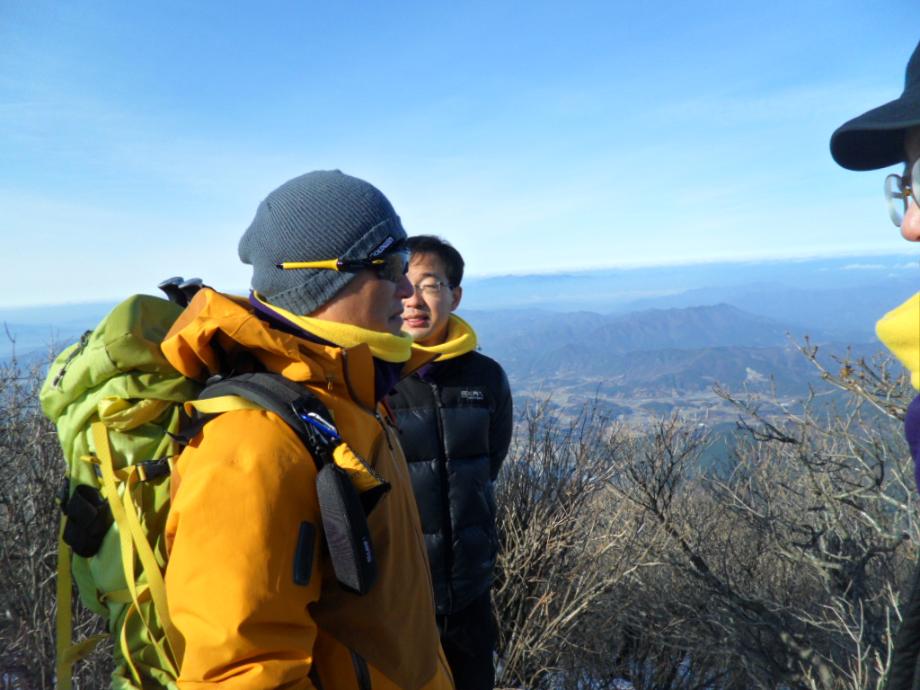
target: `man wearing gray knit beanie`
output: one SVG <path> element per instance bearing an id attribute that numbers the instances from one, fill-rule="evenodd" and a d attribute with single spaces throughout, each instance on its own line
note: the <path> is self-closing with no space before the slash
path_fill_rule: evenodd
<path id="1" fill-rule="evenodd" d="M 401 333 L 402 299 L 410 295 L 402 223 L 387 198 L 371 184 L 337 171 L 315 171 L 288 181 L 264 199 L 239 244 L 240 259 L 253 267 L 252 292 L 247 300 L 201 289 L 161 346 L 168 360 L 184 375 L 200 379 L 250 368 L 272 371 L 299 385 L 325 406 L 331 419 L 302 416 L 335 450 L 329 454 L 338 476 L 359 496 L 360 522 L 366 519 L 371 551 L 357 550 L 355 556 L 375 561 L 374 575 L 351 587 L 331 561 L 341 550 L 341 535 L 331 532 L 320 510 L 316 460 L 280 415 L 249 405 L 213 416 L 174 463 L 174 494 L 167 526 L 167 543 L 171 545 L 166 584 L 171 619 L 185 643 L 178 682 L 180 688 L 215 686 L 258 688 L 291 687 L 452 689 L 453 685 L 439 641 L 424 541 L 402 449 L 382 399 L 398 380 L 426 362 L 430 355 L 412 352 L 410 337 Z"/>

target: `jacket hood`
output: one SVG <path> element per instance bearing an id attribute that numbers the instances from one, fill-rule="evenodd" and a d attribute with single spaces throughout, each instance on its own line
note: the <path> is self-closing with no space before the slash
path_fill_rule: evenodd
<path id="1" fill-rule="evenodd" d="M 443 362 L 463 355 L 476 349 L 478 342 L 476 334 L 471 325 L 457 315 L 452 314 L 448 323 L 448 329 L 446 340 L 441 344 L 430 346 L 425 346 L 413 343 L 413 352 L 432 354 L 436 355 L 435 362 Z"/>
<path id="2" fill-rule="evenodd" d="M 401 333 L 397 335 L 367 329 L 356 326 L 293 313 L 267 302 L 258 293 L 253 292 L 249 300 L 258 309 L 265 310 L 275 318 L 280 317 L 283 323 L 294 328 L 295 332 L 302 331 L 329 343 L 345 348 L 360 344 L 367 344 L 375 357 L 390 364 L 402 364 L 410 360 L 412 340 L 408 334 Z"/>
<path id="3" fill-rule="evenodd" d="M 911 373 L 911 382 L 914 388 L 920 390 L 920 293 L 917 293 L 902 304 L 889 312 L 876 324 L 876 333 L 880 340 Z"/>
<path id="4" fill-rule="evenodd" d="M 166 359 L 185 376 L 201 382 L 214 375 L 246 367 L 246 362 L 252 358 L 268 370 L 300 383 L 330 388 L 339 383 L 345 384 L 354 400 L 369 408 L 375 408 L 375 360 L 367 343 L 345 347 L 315 342 L 278 329 L 256 314 L 246 298 L 225 295 L 209 289 L 201 289 L 176 321 L 163 341 L 161 348 Z M 431 359 L 431 353 L 414 352 L 403 367 L 402 376 L 407 375 Z"/>

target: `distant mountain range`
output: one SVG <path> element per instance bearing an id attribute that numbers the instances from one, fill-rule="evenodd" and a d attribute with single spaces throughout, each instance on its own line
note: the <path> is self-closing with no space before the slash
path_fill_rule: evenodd
<path id="1" fill-rule="evenodd" d="M 819 379 L 815 369 L 793 345 L 808 335 L 829 367 L 837 366 L 832 356 L 869 356 L 883 349 L 874 337 L 874 321 L 920 288 L 920 264 L 910 256 L 896 255 L 776 262 L 733 263 L 626 269 L 547 275 L 471 278 L 465 281 L 461 312 L 476 328 L 483 351 L 500 361 L 508 372 L 516 397 L 523 401 L 551 394 L 557 408 L 571 411 L 592 398 L 612 416 L 633 420 L 677 408 L 726 420 L 729 412 L 711 391 L 714 383 L 761 392 L 771 387 L 787 400 L 804 394 Z M 0 310 L 0 320 L 10 337 L 0 337 L 0 364 L 14 353 L 22 360 L 41 360 L 90 329 L 114 306 L 113 302 Z"/>
<path id="2" fill-rule="evenodd" d="M 736 346 L 784 346 L 788 344 L 788 333 L 800 334 L 799 329 L 763 316 L 752 314 L 727 304 L 676 309 L 654 309 L 625 314 L 606 315 L 589 312 L 564 313 L 530 310 L 486 312 L 482 311 L 463 312 L 475 327 L 484 348 L 499 353 L 511 364 L 531 360 L 527 354 L 533 350 L 553 359 L 552 353 L 564 347 L 568 353 L 580 353 L 575 358 L 579 361 L 602 359 L 606 356 L 638 351 Z M 820 331 L 812 331 L 823 342 L 832 338 Z"/>
<path id="3" fill-rule="evenodd" d="M 83 332 L 94 327 L 115 305 L 115 301 L 94 303 L 57 305 L 10 309 L 0 309 L 0 321 L 4 329 L 0 333 L 0 363 L 14 355 L 27 361 L 44 357 L 79 339 Z"/>
<path id="4" fill-rule="evenodd" d="M 819 331 L 842 340 L 858 341 L 873 338 L 874 324 L 882 315 L 902 302 L 920 289 L 920 267 L 916 275 L 896 277 L 887 282 L 830 288 L 792 288 L 777 284 L 759 284 L 737 288 L 700 288 L 669 297 L 639 300 L 627 306 L 629 311 L 641 309 L 687 307 L 703 304 L 727 303 L 744 310 L 784 322 L 794 332 L 815 334 Z"/>
<path id="5" fill-rule="evenodd" d="M 885 256 L 846 257 L 785 261 L 708 264 L 626 269 L 561 274 L 475 278 L 466 281 L 462 308 L 478 311 L 537 309 L 560 312 L 589 311 L 606 314 L 622 314 L 654 308 L 662 309 L 724 304 L 786 323 L 797 332 L 819 329 L 843 340 L 861 340 L 872 338 L 874 324 L 880 316 L 920 289 L 920 263 L 915 256 L 892 255 Z"/>
<path id="6" fill-rule="evenodd" d="M 713 306 L 644 311 L 626 315 L 605 315 L 582 312 L 572 314 L 534 311 L 489 312 L 470 311 L 465 314 L 479 334 L 483 350 L 500 361 L 519 390 L 565 390 L 631 397 L 673 396 L 709 390 L 716 381 L 731 387 L 763 387 L 772 383 L 782 395 L 802 394 L 818 378 L 815 369 L 795 347 L 805 334 L 779 322 L 723 304 Z M 808 336 L 811 343 L 821 345 L 822 359 L 834 367 L 831 355 L 844 356 L 849 346 L 854 356 L 869 356 L 882 349 L 879 343 L 869 340 L 858 343 L 840 342 L 828 334 L 814 329 Z"/>
<path id="7" fill-rule="evenodd" d="M 809 386 L 821 384 L 817 370 L 794 346 L 805 338 L 820 346 L 819 360 L 833 371 L 842 357 L 871 357 L 884 351 L 874 334 L 874 324 L 883 315 L 920 289 L 920 263 L 912 256 L 896 255 L 664 267 L 543 276 L 512 276 L 471 281 L 464 290 L 463 313 L 478 330 L 483 350 L 503 363 L 520 398 L 525 400 L 553 395 L 554 407 L 574 411 L 590 397 L 617 416 L 637 420 L 650 411 L 663 412 L 676 407 L 726 419 L 733 413 L 712 392 L 713 383 L 763 393 L 772 389 L 787 402 L 807 394 Z"/>

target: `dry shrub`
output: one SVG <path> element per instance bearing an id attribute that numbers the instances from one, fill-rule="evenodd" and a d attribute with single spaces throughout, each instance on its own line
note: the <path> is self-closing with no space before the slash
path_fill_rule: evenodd
<path id="1" fill-rule="evenodd" d="M 883 687 L 899 616 L 899 592 L 906 591 L 920 541 L 910 458 L 900 427 L 911 392 L 903 375 L 893 375 L 882 362 L 842 362 L 839 373 L 821 370 L 837 395 L 815 394 L 801 404 L 767 416 L 761 410 L 783 410 L 778 401 L 720 391 L 739 411 L 739 431 L 712 471 L 702 473 L 704 454 L 711 451 L 710 434 L 673 416 L 632 435 L 587 413 L 572 426 L 546 418 L 528 421 L 519 435 L 499 492 L 504 544 L 496 603 L 501 624 L 500 683 L 517 687 L 625 688 L 690 690 L 741 688 L 863 689 Z M 802 352 L 820 366 L 807 342 Z"/>
<path id="2" fill-rule="evenodd" d="M 618 619 L 601 615 L 619 585 L 649 561 L 655 528 L 645 530 L 644 517 L 625 503 L 610 503 L 608 487 L 617 469 L 609 460 L 627 438 L 620 427 L 611 426 L 589 406 L 575 421 L 564 425 L 547 414 L 546 405 L 526 410 L 522 428 L 498 484 L 499 527 L 502 538 L 494 597 L 500 627 L 498 685 L 531 688 L 570 686 L 594 675 L 591 667 L 616 654 Z"/>
<path id="3" fill-rule="evenodd" d="M 885 363 L 842 363 L 839 371 L 824 371 L 826 381 L 844 394 L 843 399 L 815 394 L 802 405 L 776 415 L 777 401 L 721 392 L 738 407 L 741 428 L 714 472 L 701 472 L 704 454 L 711 451 L 709 434 L 673 416 L 636 433 L 609 423 L 588 407 L 579 419 L 566 424 L 535 408 L 525 416 L 498 485 L 499 520 L 503 542 L 494 597 L 501 628 L 497 676 L 502 687 L 676 690 L 881 688 L 889 665 L 893 632 L 899 621 L 899 593 L 906 590 L 920 540 L 911 464 L 900 426 L 911 393 L 903 376 L 892 375 Z M 0 367 L 0 670 L 0 688 L 49 688 L 53 685 L 55 560 L 59 512 L 53 500 L 63 473 L 58 442 L 36 403 L 42 368 L 27 370 L 13 362 Z M 76 688 L 106 687 L 110 661 L 104 648 L 75 668 Z M 73 604 L 78 638 L 94 633 L 102 623 Z"/>
<path id="4" fill-rule="evenodd" d="M 65 471 L 61 450 L 52 426 L 38 408 L 38 393 L 43 377 L 43 366 L 23 367 L 14 361 L 0 365 L 0 523 L 0 687 L 26 690 L 51 689 L 54 683 L 57 546 L 60 514 L 56 498 Z M 75 667 L 74 688 L 107 688 L 111 669 L 110 650 L 105 646 Z M 100 631 L 103 625 L 102 620 L 81 608 L 73 591 L 73 612 L 76 641 Z"/>

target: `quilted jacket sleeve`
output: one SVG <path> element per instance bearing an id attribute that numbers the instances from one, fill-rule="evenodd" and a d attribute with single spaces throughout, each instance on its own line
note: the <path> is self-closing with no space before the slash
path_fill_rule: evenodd
<path id="1" fill-rule="evenodd" d="M 317 571 L 320 525 L 315 490 L 315 465 L 295 435 L 278 417 L 268 412 L 250 410 L 225 413 L 209 423 L 177 461 L 177 483 L 167 527 L 167 540 L 172 546 L 165 580 L 172 619 L 186 643 L 179 681 L 179 688 L 313 688 L 308 677 L 317 631 L 306 607 L 319 597 L 320 577 Z M 299 549 L 301 568 L 314 564 L 303 584 L 294 583 L 295 555 Z M 308 544 L 301 535 L 313 529 L 315 536 Z"/>
<path id="2" fill-rule="evenodd" d="M 495 481 L 509 449 L 512 436 L 513 422 L 513 406 L 509 383 L 506 375 L 503 370 L 499 368 L 500 375 L 496 392 L 496 406 L 490 421 L 490 436 L 489 440 L 490 468 L 491 480 Z"/>

